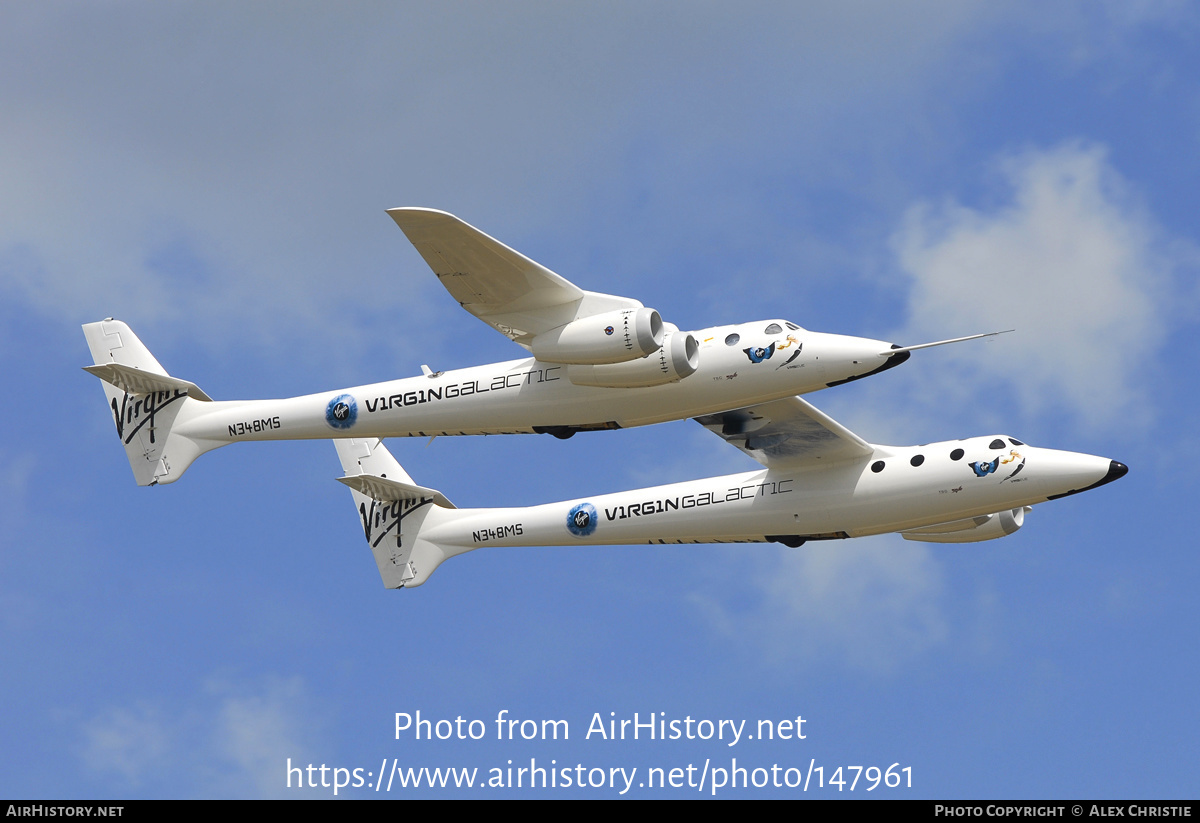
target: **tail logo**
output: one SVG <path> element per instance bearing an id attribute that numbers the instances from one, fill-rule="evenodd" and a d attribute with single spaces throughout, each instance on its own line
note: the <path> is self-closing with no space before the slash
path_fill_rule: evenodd
<path id="1" fill-rule="evenodd" d="M 187 391 L 177 389 L 172 392 L 160 390 L 132 396 L 127 390 L 123 395 L 119 408 L 115 396 L 110 403 L 115 419 L 118 435 L 127 446 L 136 434 L 148 423 L 149 443 L 155 443 L 155 415 L 166 406 L 180 399 L 187 397 Z M 132 426 L 128 436 L 124 435 L 128 424 Z M 137 425 L 131 425 L 138 420 Z"/>
<path id="2" fill-rule="evenodd" d="M 590 535 L 596 530 L 597 522 L 597 513 L 595 507 L 587 501 L 574 506 L 569 512 L 567 519 L 567 529 L 576 536 L 583 537 Z"/>
<path id="3" fill-rule="evenodd" d="M 325 417 L 328 424 L 334 429 L 345 430 L 353 426 L 357 417 L 357 402 L 351 394 L 342 394 L 330 400 L 327 406 Z"/>

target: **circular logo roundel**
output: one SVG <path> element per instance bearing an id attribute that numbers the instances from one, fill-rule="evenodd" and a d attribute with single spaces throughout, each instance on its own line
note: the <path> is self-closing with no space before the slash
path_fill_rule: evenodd
<path id="1" fill-rule="evenodd" d="M 351 394 L 342 394 L 330 400 L 326 408 L 325 419 L 332 428 L 342 430 L 348 429 L 355 423 L 357 415 L 357 402 Z"/>
<path id="2" fill-rule="evenodd" d="M 610 336 L 614 333 L 614 329 L 612 325 L 605 327 L 604 331 L 606 335 Z"/>
<path id="3" fill-rule="evenodd" d="M 569 512 L 567 518 L 567 528 L 573 534 L 580 537 L 591 535 L 597 528 L 597 513 L 595 507 L 587 502 L 575 505 Z"/>

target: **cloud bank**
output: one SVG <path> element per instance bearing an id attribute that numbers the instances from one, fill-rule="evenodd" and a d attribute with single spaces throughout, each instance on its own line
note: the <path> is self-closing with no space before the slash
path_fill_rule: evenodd
<path id="1" fill-rule="evenodd" d="M 950 366 L 920 388 L 931 402 L 973 403 L 979 398 L 1012 393 L 1027 416 L 1061 412 L 1093 429 L 1146 421 L 1153 411 L 1142 395 L 1172 315 L 1166 300 L 1171 279 L 1190 262 L 1191 253 L 1157 226 L 1099 146 L 1071 143 L 1047 150 L 1032 149 L 1005 157 L 996 164 L 997 175 L 1009 197 L 982 207 L 969 207 L 949 198 L 939 203 L 919 203 L 909 208 L 893 241 L 899 264 L 911 279 L 904 339 L 916 339 L 1016 328 L 993 345 L 966 344 L 950 347 L 944 354 Z"/>

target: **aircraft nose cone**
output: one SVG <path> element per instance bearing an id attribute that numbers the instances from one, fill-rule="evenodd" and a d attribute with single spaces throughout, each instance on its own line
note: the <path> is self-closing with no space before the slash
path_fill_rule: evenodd
<path id="1" fill-rule="evenodd" d="M 889 345 L 880 341 L 864 339 L 855 339 L 852 345 L 842 344 L 839 350 L 831 346 L 829 355 L 840 355 L 842 373 L 847 375 L 826 383 L 830 388 L 877 374 L 900 365 L 909 359 L 911 352 L 905 351 L 885 357 L 880 357 L 880 352 L 885 351 Z M 831 359 L 831 363 L 827 369 L 837 369 L 836 360 Z M 892 343 L 890 349 L 901 348 Z"/>
<path id="2" fill-rule="evenodd" d="M 1112 482 L 1125 476 L 1128 472 L 1128 467 L 1124 464 L 1115 460 L 1110 460 L 1108 471 L 1103 478 L 1088 488 L 1095 488 Z"/>
<path id="3" fill-rule="evenodd" d="M 1128 472 L 1128 467 L 1124 464 L 1115 460 L 1110 460 L 1107 472 L 1102 478 L 1088 485 L 1078 488 L 1073 488 L 1068 491 L 1062 493 L 1049 495 L 1047 499 L 1056 499 L 1097 488 L 1112 482 L 1125 476 Z"/>

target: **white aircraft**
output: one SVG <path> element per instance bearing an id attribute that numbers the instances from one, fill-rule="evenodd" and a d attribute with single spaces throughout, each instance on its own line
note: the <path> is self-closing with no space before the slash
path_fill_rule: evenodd
<path id="1" fill-rule="evenodd" d="M 623 428 L 717 413 L 817 390 L 875 374 L 903 363 L 913 350 L 991 335 L 987 334 L 904 347 L 864 338 L 811 332 L 785 320 L 767 320 L 686 332 L 662 321 L 659 313 L 632 299 L 585 291 L 452 215 L 431 209 L 399 208 L 388 212 L 462 307 L 531 352 L 534 357 L 446 372 L 423 368 L 422 376 L 286 399 L 214 402 L 192 382 L 171 377 L 125 323 L 111 319 L 82 326 L 95 363 L 86 370 L 102 379 L 114 420 L 139 486 L 175 482 L 199 454 L 237 441 L 485 434 L 548 433 L 564 439 L 578 431 Z"/>
<path id="2" fill-rule="evenodd" d="M 416 485 L 378 439 L 356 439 L 334 441 L 346 476 L 337 479 L 351 488 L 365 534 L 387 589 L 421 586 L 445 559 L 486 546 L 539 546 L 743 542 L 777 542 L 795 548 L 810 540 L 833 540 L 899 531 L 908 540 L 941 543 L 977 542 L 1001 537 L 1019 530 L 1031 506 L 1101 486 L 1127 474 L 1125 464 L 1097 456 L 1031 447 L 1004 434 L 906 447 L 870 445 L 797 396 L 735 411 L 701 417 L 700 423 L 762 464 L 763 470 L 522 508 L 457 509 L 442 493 Z"/>

